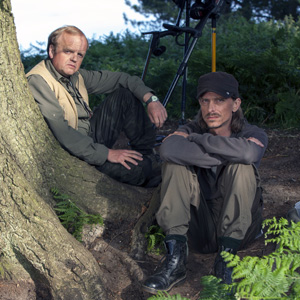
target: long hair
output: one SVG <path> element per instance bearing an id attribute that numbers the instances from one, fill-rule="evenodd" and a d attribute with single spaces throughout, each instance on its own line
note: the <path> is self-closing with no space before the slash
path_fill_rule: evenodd
<path id="1" fill-rule="evenodd" d="M 50 45 L 53 45 L 55 50 L 57 46 L 57 41 L 63 32 L 65 32 L 72 35 L 79 35 L 85 37 L 85 38 L 87 42 L 87 50 L 89 46 L 88 41 L 84 33 L 78 28 L 74 26 L 68 25 L 64 26 L 63 26 L 55 30 L 49 35 L 48 40 L 47 49 L 48 57 L 49 59 L 49 53 Z"/>
<path id="2" fill-rule="evenodd" d="M 232 113 L 231 128 L 231 132 L 233 133 L 237 133 L 241 131 L 245 123 L 245 119 L 241 107 L 239 107 L 237 111 Z M 207 125 L 203 119 L 201 111 L 201 107 L 200 109 L 197 116 L 197 120 L 200 126 L 204 131 L 208 130 L 208 126 Z"/>

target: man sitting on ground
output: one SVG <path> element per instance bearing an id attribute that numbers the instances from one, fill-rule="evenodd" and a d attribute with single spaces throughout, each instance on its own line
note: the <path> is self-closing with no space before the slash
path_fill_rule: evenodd
<path id="1" fill-rule="evenodd" d="M 102 172 L 119 181 L 133 185 L 148 186 L 156 185 L 160 183 L 154 180 L 157 163 L 153 150 L 156 138 L 153 124 L 158 128 L 163 125 L 167 117 L 167 112 L 156 96 L 151 88 L 145 86 L 141 79 L 121 72 L 99 71 L 91 71 L 80 69 L 81 64 L 88 49 L 88 43 L 87 39 L 81 30 L 73 26 L 64 26 L 52 32 L 49 37 L 47 46 L 48 58 L 38 64 L 26 75 L 33 95 L 50 129 L 63 148 L 73 155 L 94 166 Z M 88 94 L 108 94 L 106 100 L 93 111 L 89 108 Z M 124 131 L 129 140 L 131 149 L 113 149 L 114 144 L 118 138 L 121 131 Z M 148 117 L 145 111 L 143 104 L 147 105 Z"/>
<path id="2" fill-rule="evenodd" d="M 168 291 L 175 285 L 185 280 L 186 276 L 186 265 L 188 254 L 187 237 L 189 236 L 192 245 L 202 253 L 209 253 L 218 252 L 214 265 L 215 275 L 228 285 L 232 282 L 232 269 L 227 267 L 220 253 L 226 251 L 234 254 L 255 239 L 261 231 L 262 215 L 262 200 L 259 174 L 257 169 L 264 154 L 268 141 L 267 135 L 262 129 L 250 124 L 244 119 L 239 96 L 237 80 L 230 74 L 223 72 L 214 72 L 203 75 L 199 79 L 197 93 L 200 109 L 196 120 L 181 127 L 163 141 L 160 150 L 161 157 L 164 162 L 162 168 L 161 204 L 156 216 L 157 222 L 166 234 L 165 242 L 167 250 L 166 258 L 155 274 L 149 277 L 143 284 L 143 289 L 148 292 Z"/>

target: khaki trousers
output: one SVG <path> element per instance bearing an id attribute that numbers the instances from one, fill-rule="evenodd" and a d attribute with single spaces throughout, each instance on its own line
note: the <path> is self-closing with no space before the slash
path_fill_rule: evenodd
<path id="1" fill-rule="evenodd" d="M 253 240 L 261 229 L 262 215 L 262 200 L 259 175 L 255 167 L 251 165 L 235 164 L 221 165 L 213 172 L 209 169 L 197 168 L 168 163 L 165 163 L 162 168 L 161 205 L 156 215 L 158 223 L 167 235 L 172 234 L 189 235 L 191 241 L 198 250 L 203 253 L 207 253 L 214 252 L 218 250 L 219 239 L 224 237 L 236 240 L 241 241 L 241 247 Z"/>

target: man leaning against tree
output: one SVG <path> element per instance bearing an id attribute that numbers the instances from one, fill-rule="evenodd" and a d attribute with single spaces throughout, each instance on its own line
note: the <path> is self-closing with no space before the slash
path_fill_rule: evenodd
<path id="1" fill-rule="evenodd" d="M 163 125 L 167 117 L 167 112 L 152 89 L 146 86 L 140 78 L 121 72 L 114 72 L 103 70 L 91 71 L 80 68 L 89 46 L 88 41 L 83 32 L 75 26 L 64 26 L 55 30 L 49 35 L 47 48 L 48 58 L 40 62 L 26 75 L 33 95 L 50 129 L 63 148 L 73 155 L 96 167 L 100 171 L 117 180 L 128 184 L 151 187 L 158 185 L 160 181 L 160 163 L 153 151 L 156 139 L 154 124 L 158 129 Z M 107 97 L 94 111 L 89 107 L 88 94 L 107 94 Z M 128 137 L 131 149 L 114 149 L 114 145 L 122 130 Z M 147 113 L 146 113 L 143 105 L 147 105 Z"/>
<path id="2" fill-rule="evenodd" d="M 188 257 L 188 250 L 187 239 L 201 253 L 217 253 L 214 265 L 215 276 L 222 279 L 224 283 L 228 284 L 232 283 L 232 269 L 227 267 L 221 255 L 222 250 L 235 254 L 261 234 L 262 202 L 260 179 L 258 168 L 267 146 L 268 140 L 266 133 L 261 129 L 248 123 L 245 119 L 242 112 L 237 80 L 230 74 L 223 72 L 213 72 L 204 75 L 199 78 L 197 90 L 197 97 L 200 107 L 196 120 L 181 127 L 163 141 L 160 150 L 160 154 L 163 161 L 162 172 L 161 197 L 161 204 L 156 216 L 157 222 L 166 234 L 165 241 L 167 252 L 165 259 L 154 274 L 147 278 L 143 283 L 143 290 L 152 293 L 169 290 L 186 279 L 186 265 Z"/>

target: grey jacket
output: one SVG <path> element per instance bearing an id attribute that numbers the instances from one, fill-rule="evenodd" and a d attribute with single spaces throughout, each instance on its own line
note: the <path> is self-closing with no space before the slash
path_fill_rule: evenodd
<path id="1" fill-rule="evenodd" d="M 160 148 L 160 152 L 161 158 L 165 161 L 183 165 L 191 165 L 203 168 L 211 168 L 218 165 L 230 163 L 253 164 L 258 167 L 267 147 L 268 141 L 267 135 L 263 129 L 245 122 L 243 129 L 238 134 L 233 134 L 229 137 L 215 136 L 202 130 L 196 120 L 186 125 L 184 125 L 178 130 L 189 134 L 188 139 L 182 136 L 176 135 L 171 136 L 164 141 Z M 256 143 L 246 140 L 250 137 L 254 137 L 264 144 L 264 148 L 260 147 Z"/>
<path id="2" fill-rule="evenodd" d="M 64 148 L 73 155 L 78 157 L 90 164 L 95 165 L 102 165 L 107 159 L 108 149 L 105 145 L 94 143 L 93 139 L 89 136 L 90 130 L 90 125 L 89 121 L 91 114 L 91 109 L 86 105 L 81 96 L 74 88 L 78 79 L 78 72 L 73 75 L 69 78 L 65 78 L 56 71 L 50 60 L 45 60 L 46 67 L 55 79 L 72 95 L 76 105 L 78 113 L 78 131 L 68 125 L 68 123 L 64 118 L 64 113 L 56 98 L 54 93 L 43 78 L 39 75 L 32 75 L 28 77 L 28 83 L 35 99 L 47 123 L 53 134 L 62 146 Z M 102 71 L 91 71 L 80 69 L 79 72 L 82 75 L 88 94 L 107 94 L 112 92 L 121 87 L 128 88 L 141 102 L 146 92 L 153 92 L 153 90 L 145 86 L 142 80 L 136 76 L 131 76 L 125 73 L 120 72 Z"/>

